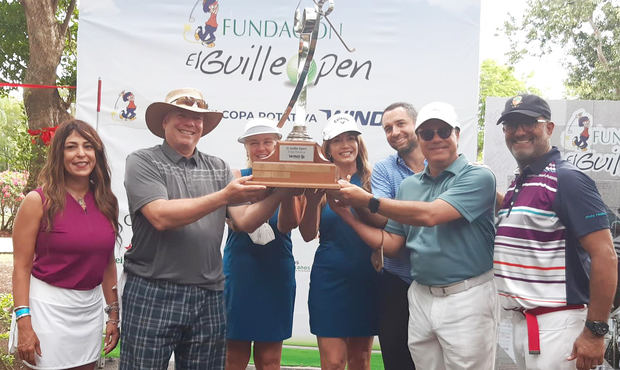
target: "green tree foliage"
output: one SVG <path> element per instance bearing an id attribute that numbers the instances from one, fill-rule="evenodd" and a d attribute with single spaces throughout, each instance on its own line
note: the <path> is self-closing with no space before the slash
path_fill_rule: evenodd
<path id="1" fill-rule="evenodd" d="M 7 81 L 38 85 L 76 85 L 76 42 L 78 13 L 76 7 L 76 0 L 0 0 L 0 12 L 2 16 L 0 24 L 0 53 L 0 78 Z M 68 110 L 75 99 L 75 89 L 70 89 L 61 93 L 59 89 L 35 88 L 23 88 L 24 106 L 28 121 L 28 126 L 32 131 L 56 126 L 72 117 Z M 29 177 L 26 190 L 34 189 L 41 166 L 45 159 L 43 148 L 36 148 L 31 152 L 31 157 L 28 167 Z"/>
<path id="2" fill-rule="evenodd" d="M 0 0 L 0 57 L 0 81 L 18 83 L 24 82 L 30 56 L 26 15 L 23 6 L 19 0 Z M 77 77 L 77 45 L 78 13 L 77 9 L 73 9 L 68 26 L 68 30 L 64 48 L 57 69 L 57 79 L 55 83 L 59 85 L 76 85 Z M 55 17 L 60 25 L 65 18 L 66 12 L 70 9 L 72 1 L 66 0 L 60 0 L 55 11 Z M 61 95 L 69 104 L 75 100 L 75 90 L 62 90 Z M 0 89 L 0 96 L 5 96 L 11 89 Z"/>
<path id="3" fill-rule="evenodd" d="M 527 0 L 527 9 L 522 19 L 518 20 L 512 15 L 503 27 L 511 42 L 511 51 L 509 55 L 511 63 L 515 63 L 524 55 L 542 56 L 558 48 L 564 49 L 569 57 L 564 63 L 569 75 L 565 83 L 568 93 L 583 99 L 598 99 L 620 100 L 620 3 L 616 0 Z"/>
<path id="4" fill-rule="evenodd" d="M 23 80 L 29 54 L 25 16 L 20 3 L 16 1 L 0 0 L 0 39 L 0 80 L 8 82 L 19 82 Z M 10 89 L 0 89 L 0 95 L 6 95 Z"/>
<path id="5" fill-rule="evenodd" d="M 501 97 L 510 97 L 522 93 L 529 93 L 540 94 L 539 90 L 533 87 L 527 85 L 527 80 L 521 80 L 515 77 L 513 68 L 506 66 L 497 64 L 497 62 L 491 59 L 487 59 L 482 62 L 480 71 L 479 96 L 478 133 L 478 159 L 481 159 L 484 137 L 484 120 L 486 109 L 486 98 L 490 96 Z"/>
<path id="6" fill-rule="evenodd" d="M 30 158 L 30 136 L 27 132 L 26 116 L 24 110 L 23 103 L 19 100 L 10 96 L 0 97 L 0 131 L 2 134 L 0 137 L 0 171 L 4 171 L 8 169 L 19 170 L 27 169 Z"/>

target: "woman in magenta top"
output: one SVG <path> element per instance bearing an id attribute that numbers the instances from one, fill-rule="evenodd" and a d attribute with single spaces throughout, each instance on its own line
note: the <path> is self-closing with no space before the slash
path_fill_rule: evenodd
<path id="1" fill-rule="evenodd" d="M 17 348 L 21 359 L 29 366 L 36 369 L 51 369 L 66 368 L 93 369 L 100 353 L 103 328 L 101 313 L 103 295 L 107 304 L 108 319 L 105 326 L 105 353 L 109 352 L 116 346 L 119 337 L 118 324 L 119 319 L 114 252 L 115 241 L 118 234 L 118 202 L 111 190 L 110 173 L 101 139 L 93 128 L 83 121 L 73 120 L 61 125 L 57 130 L 50 147 L 48 157 L 39 177 L 40 187 L 27 194 L 16 216 L 13 234 L 14 259 L 13 288 L 17 334 Z"/>

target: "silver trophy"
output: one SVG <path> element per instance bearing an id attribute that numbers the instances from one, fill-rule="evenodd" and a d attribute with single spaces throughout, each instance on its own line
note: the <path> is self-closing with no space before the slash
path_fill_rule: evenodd
<path id="1" fill-rule="evenodd" d="M 304 8 L 303 11 L 298 8 L 295 12 L 294 25 L 294 29 L 300 36 L 298 54 L 298 64 L 297 83 L 295 89 L 287 107 L 278 124 L 280 129 L 287 120 L 294 107 L 295 109 L 295 119 L 293 129 L 286 139 L 294 141 L 312 141 L 311 137 L 306 133 L 307 93 L 307 77 L 317 43 L 318 33 L 321 17 L 325 19 L 344 46 L 350 53 L 356 50 L 348 47 L 327 16 L 334 10 L 334 0 L 314 0 L 315 7 Z M 323 10 L 325 3 L 327 3 L 327 9 Z"/>
<path id="2" fill-rule="evenodd" d="M 334 0 L 314 0 L 314 7 L 304 8 L 302 12 L 299 8 L 295 11 L 294 28 L 300 36 L 298 54 L 298 69 L 296 86 L 288 105 L 277 126 L 281 128 L 288 119 L 291 112 L 295 107 L 295 115 L 294 126 L 286 141 L 278 142 L 274 151 L 269 157 L 262 161 L 254 161 L 253 166 L 253 179 L 250 183 L 262 184 L 273 187 L 318 188 L 333 189 L 339 188 L 336 177 L 336 168 L 334 164 L 325 159 L 321 152 L 321 148 L 306 132 L 307 77 L 315 51 L 321 17 L 325 19 L 348 51 L 353 52 L 342 39 L 328 17 L 334 7 Z M 322 9 L 327 2 L 327 9 Z"/>

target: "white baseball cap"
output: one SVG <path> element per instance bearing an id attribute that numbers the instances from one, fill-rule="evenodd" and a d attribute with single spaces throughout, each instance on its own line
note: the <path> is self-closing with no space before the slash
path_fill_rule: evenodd
<path id="1" fill-rule="evenodd" d="M 339 113 L 331 116 L 328 120 L 327 124 L 322 132 L 324 141 L 330 140 L 339 135 L 345 132 L 353 132 L 357 134 L 361 134 L 362 133 L 359 128 L 359 126 L 355 120 L 350 114 L 343 113 Z"/>
<path id="2" fill-rule="evenodd" d="M 248 137 L 261 134 L 273 134 L 277 135 L 280 140 L 282 136 L 280 132 L 276 121 L 266 118 L 249 119 L 244 128 L 244 133 L 238 138 L 238 142 L 245 143 L 245 141 Z"/>
<path id="3" fill-rule="evenodd" d="M 417 115 L 416 124 L 417 128 L 419 128 L 427 121 L 433 119 L 437 119 L 442 121 L 446 123 L 452 127 L 458 128 L 459 125 L 456 112 L 453 106 L 447 103 L 443 102 L 431 102 L 421 108 Z"/>

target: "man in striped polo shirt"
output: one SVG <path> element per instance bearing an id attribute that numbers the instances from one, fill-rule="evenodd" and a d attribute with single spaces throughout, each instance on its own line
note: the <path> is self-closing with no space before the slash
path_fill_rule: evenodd
<path id="1" fill-rule="evenodd" d="M 548 104 L 538 96 L 525 94 L 508 99 L 498 124 L 502 124 L 507 147 L 518 163 L 518 174 L 508 189 L 499 212 L 494 254 L 494 265 L 496 282 L 504 310 L 513 310 L 513 343 L 517 364 L 520 369 L 589 369 L 603 363 L 604 347 L 604 335 L 608 332 L 607 322 L 616 286 L 617 263 L 605 207 L 593 180 L 562 158 L 557 148 L 551 146 L 550 141 L 554 126 Z"/>

